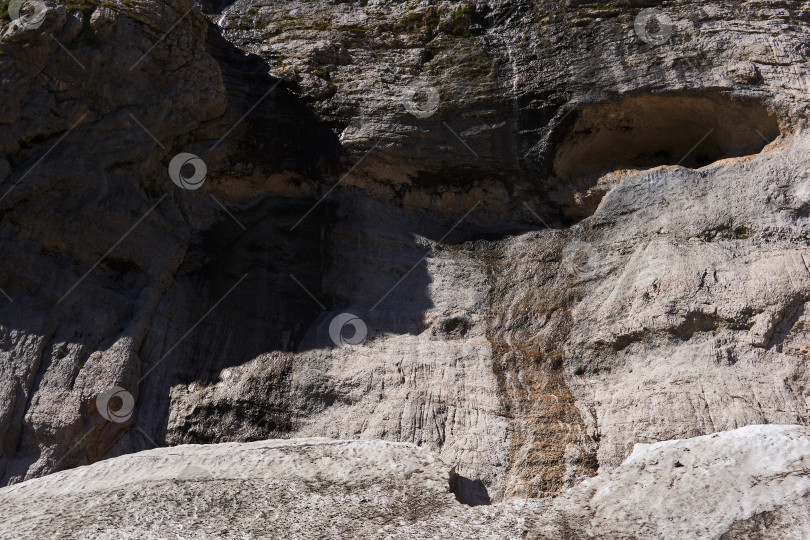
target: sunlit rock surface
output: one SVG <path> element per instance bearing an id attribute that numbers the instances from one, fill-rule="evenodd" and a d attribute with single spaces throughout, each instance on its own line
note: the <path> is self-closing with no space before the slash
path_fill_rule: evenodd
<path id="1" fill-rule="evenodd" d="M 124 456 L 0 489 L 0 538 L 106 539 L 211 538 L 544 538 L 553 539 L 610 538 L 667 539 L 802 538 L 810 526 L 810 429 L 798 426 L 753 426 L 696 438 L 636 446 L 630 457 L 614 471 L 590 479 L 554 499 L 517 500 L 490 506 L 470 506 L 449 490 L 458 485 L 447 465 L 431 452 L 410 444 L 381 441 L 343 441 L 324 439 L 299 439 L 205 445 L 183 445 Z"/>

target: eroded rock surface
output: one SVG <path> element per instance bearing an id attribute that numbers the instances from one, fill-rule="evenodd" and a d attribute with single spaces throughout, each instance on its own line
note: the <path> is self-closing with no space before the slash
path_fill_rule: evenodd
<path id="1" fill-rule="evenodd" d="M 0 538 L 85 538 L 89 539 L 224 538 L 550 538 L 559 539 L 600 538 L 666 539 L 671 538 L 800 538 L 810 525 L 810 429 L 799 426 L 754 426 L 696 438 L 636 446 L 630 457 L 614 471 L 596 477 L 554 499 L 517 500 L 490 506 L 469 506 L 458 502 L 450 491 L 451 471 L 434 453 L 410 444 L 381 441 L 342 441 L 326 439 L 299 439 L 205 445 L 184 445 L 127 455 L 0 489 Z"/>

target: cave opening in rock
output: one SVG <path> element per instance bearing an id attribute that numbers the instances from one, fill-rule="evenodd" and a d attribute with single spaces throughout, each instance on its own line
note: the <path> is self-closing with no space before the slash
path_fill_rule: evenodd
<path id="1" fill-rule="evenodd" d="M 704 95 L 645 95 L 626 98 L 618 102 L 598 104 L 582 108 L 570 117 L 563 128 L 554 153 L 554 173 L 560 178 L 574 182 L 591 180 L 604 173 L 621 169 L 645 169 L 663 165 L 679 165 L 690 168 L 699 168 L 723 159 L 757 154 L 780 134 L 779 122 L 775 114 L 759 101 L 736 99 L 726 94 L 715 93 Z"/>

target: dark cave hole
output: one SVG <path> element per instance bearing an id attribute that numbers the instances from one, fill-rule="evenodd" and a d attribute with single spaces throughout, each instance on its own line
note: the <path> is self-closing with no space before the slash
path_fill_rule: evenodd
<path id="1" fill-rule="evenodd" d="M 715 93 L 700 95 L 645 95 L 626 98 L 618 102 L 592 105 L 581 109 L 564 124 L 554 154 L 554 171 L 556 176 L 585 188 L 590 187 L 598 177 L 607 172 L 623 169 L 645 169 L 663 165 L 679 165 L 689 168 L 699 168 L 724 159 L 757 154 L 780 134 L 778 117 L 763 104 L 754 100 L 736 99 L 726 94 Z"/>
<path id="2" fill-rule="evenodd" d="M 450 472 L 450 478 L 449 485 L 450 491 L 454 494 L 457 501 L 463 504 L 470 506 L 488 505 L 492 503 L 487 489 L 483 482 L 479 479 L 472 479 L 459 475 L 453 467 Z"/>

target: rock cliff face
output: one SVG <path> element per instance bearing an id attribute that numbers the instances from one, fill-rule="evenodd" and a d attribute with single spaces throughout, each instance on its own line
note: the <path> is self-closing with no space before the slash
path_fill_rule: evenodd
<path id="1" fill-rule="evenodd" d="M 618 467 L 638 444 L 692 437 L 752 424 L 810 424 L 810 376 L 808 372 L 810 199 L 807 48 L 810 9 L 802 2 L 643 2 L 639 1 L 419 2 L 238 1 L 227 6 L 147 1 L 59 4 L 47 1 L 38 15 L 0 22 L 0 254 L 0 478 L 3 485 L 157 446 L 298 437 L 405 441 L 437 453 L 482 501 L 548 496 Z M 113 403 L 96 398 L 113 385 L 123 389 Z M 202 171 L 203 185 L 182 184 Z"/>

